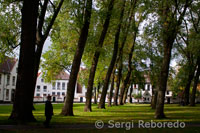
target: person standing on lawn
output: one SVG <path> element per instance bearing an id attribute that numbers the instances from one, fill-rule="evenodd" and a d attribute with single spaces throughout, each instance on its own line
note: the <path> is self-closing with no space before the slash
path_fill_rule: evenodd
<path id="1" fill-rule="evenodd" d="M 52 117 L 53 113 L 53 107 L 51 101 L 51 97 L 49 94 L 47 97 L 47 101 L 45 103 L 45 113 L 46 121 L 44 122 L 44 126 L 47 127 L 49 127 L 50 121 Z"/>

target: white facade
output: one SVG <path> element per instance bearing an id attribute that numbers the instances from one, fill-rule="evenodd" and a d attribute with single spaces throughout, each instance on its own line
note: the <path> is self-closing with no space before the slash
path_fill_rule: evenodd
<path id="1" fill-rule="evenodd" d="M 58 79 L 53 81 L 50 83 L 45 83 L 43 77 L 42 79 L 42 74 L 39 74 L 36 85 L 34 97 L 34 102 L 41 102 L 46 101 L 46 97 L 49 95 L 52 96 L 52 101 L 55 102 L 64 102 L 65 98 L 66 98 L 67 90 L 67 85 L 69 80 L 70 79 L 66 78 L 66 75 L 65 76 L 65 78 L 58 78 Z M 78 84 L 76 84 L 74 97 L 74 101 L 77 102 L 84 102 L 85 100 L 85 91 L 86 93 L 85 87 L 82 87 Z"/>
<path id="2" fill-rule="evenodd" d="M 17 61 L 13 61 L 15 62 L 10 63 L 12 62 L 7 62 L 6 67 L 11 67 L 8 69 L 9 71 L 6 70 L 6 71 L 3 72 L 2 70 L 0 73 L 0 101 L 8 102 L 13 101 L 15 89 L 17 77 L 17 63 L 18 65 Z"/>

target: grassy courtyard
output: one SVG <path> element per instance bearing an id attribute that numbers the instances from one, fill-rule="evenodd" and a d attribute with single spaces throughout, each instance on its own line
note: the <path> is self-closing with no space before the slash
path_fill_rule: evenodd
<path id="1" fill-rule="evenodd" d="M 165 113 L 167 117 L 166 119 L 158 120 L 154 119 L 154 110 L 152 110 L 149 104 L 127 104 L 123 106 L 118 106 L 108 107 L 105 109 L 99 109 L 98 110 L 97 105 L 93 105 L 93 112 L 85 112 L 83 111 L 84 107 L 84 104 L 80 103 L 75 103 L 74 106 L 74 115 L 76 116 L 63 116 L 59 115 L 63 106 L 63 104 L 53 104 L 54 110 L 54 115 L 51 122 L 52 125 L 70 125 L 85 124 L 90 125 L 94 127 L 94 123 L 98 120 L 102 120 L 104 123 L 108 123 L 110 119 L 116 122 L 128 122 L 132 121 L 137 124 L 139 120 L 143 120 L 147 122 L 151 121 L 152 120 L 156 122 L 176 122 L 177 120 L 181 122 L 186 122 L 186 128 L 184 129 L 165 129 L 163 130 L 167 132 L 171 130 L 176 130 L 177 132 L 190 131 L 195 132 L 199 132 L 200 131 L 200 127 L 187 127 L 187 123 L 192 124 L 199 124 L 200 122 L 200 105 L 195 106 L 197 107 L 180 106 L 175 104 L 165 105 Z M 11 105 L 1 105 L 0 108 L 0 125 L 9 125 L 10 121 L 8 120 L 12 107 Z M 35 104 L 36 111 L 35 109 L 34 114 L 34 115 L 37 120 L 37 123 L 30 123 L 31 125 L 36 126 L 42 126 L 43 121 L 45 120 L 44 111 L 44 104 Z M 95 129 L 85 129 L 81 130 L 84 132 L 93 131 L 104 131 L 108 132 L 112 131 L 116 132 L 117 131 L 128 131 L 124 129 L 97 129 L 93 128 Z M 161 129 L 132 129 L 132 130 L 137 131 L 141 130 L 144 131 L 156 131 L 160 132 Z M 70 131 L 78 131 L 78 129 L 74 129 Z M 31 130 L 31 132 L 36 131 L 37 129 L 33 130 Z M 45 129 L 48 130 L 53 131 L 55 130 L 49 129 Z M 60 129 L 56 130 L 57 131 L 62 130 Z"/>

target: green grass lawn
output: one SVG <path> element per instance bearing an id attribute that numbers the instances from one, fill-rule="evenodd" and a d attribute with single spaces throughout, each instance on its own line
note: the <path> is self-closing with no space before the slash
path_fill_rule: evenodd
<path id="1" fill-rule="evenodd" d="M 134 123 L 137 123 L 139 119 L 140 120 L 149 121 L 153 120 L 159 122 L 157 121 L 164 122 L 162 121 L 170 122 L 174 122 L 178 120 L 181 122 L 194 123 L 200 123 L 200 104 L 195 107 L 184 106 L 180 106 L 175 104 L 170 104 L 165 105 L 165 113 L 167 117 L 168 118 L 159 120 L 154 119 L 154 110 L 152 110 L 149 104 L 127 104 L 123 106 L 120 106 L 106 107 L 106 109 L 98 109 L 96 104 L 92 106 L 93 112 L 85 112 L 83 111 L 84 107 L 84 103 L 75 103 L 74 106 L 74 115 L 76 116 L 61 116 L 60 113 L 63 106 L 63 104 L 53 104 L 54 111 L 54 115 L 51 121 L 52 126 L 53 125 L 66 124 L 90 124 L 94 125 L 95 121 L 97 120 L 101 120 L 105 123 L 108 123 L 109 120 L 113 120 L 116 122 L 123 122 L 132 121 L 133 119 Z M 0 125 L 6 125 L 11 123 L 7 120 L 11 112 L 12 106 L 10 105 L 0 105 Z M 45 120 L 44 111 L 44 104 L 35 104 L 36 111 L 33 111 L 34 115 L 38 122 L 37 121 L 36 125 L 42 125 L 43 121 Z M 198 127 L 194 127 L 196 128 L 187 128 L 183 131 L 189 130 L 187 131 L 193 130 L 191 131 L 199 132 L 200 128 Z M 154 130 L 159 132 L 160 129 L 143 129 L 143 131 L 146 131 L 150 132 Z M 101 129 L 109 132 L 111 130 L 124 131 L 123 129 Z M 165 129 L 166 133 L 169 130 L 173 130 L 171 129 Z M 178 131 L 182 132 L 183 130 L 184 129 L 180 129 L 176 131 Z M 85 129 L 81 131 L 89 132 Z M 79 131 L 77 130 L 73 129 L 72 131 Z M 96 130 L 97 129 L 92 129 L 90 131 Z M 133 129 L 136 130 L 141 130 L 139 129 Z M 99 131 L 101 130 L 97 130 L 97 132 Z"/>

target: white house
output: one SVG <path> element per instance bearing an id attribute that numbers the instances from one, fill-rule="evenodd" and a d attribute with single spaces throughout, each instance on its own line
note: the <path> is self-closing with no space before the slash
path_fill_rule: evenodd
<path id="1" fill-rule="evenodd" d="M 14 97 L 15 88 L 17 76 L 17 64 L 18 64 L 16 59 L 7 57 L 4 62 L 0 64 L 0 102 L 9 102 L 15 100 L 13 99 Z"/>
<path id="2" fill-rule="evenodd" d="M 66 97 L 67 86 L 69 79 L 69 74 L 65 73 L 67 72 L 61 71 L 59 75 L 56 76 L 56 80 L 54 80 L 50 83 L 48 83 L 44 82 L 44 80 L 42 76 L 42 73 L 38 73 L 38 76 L 35 90 L 34 99 L 35 102 L 41 102 L 46 101 L 46 97 L 49 95 L 53 96 L 52 97 L 52 101 L 55 102 L 64 102 L 64 101 Z M 83 87 L 78 83 L 77 83 L 75 88 L 74 101 L 77 102 L 81 102 L 85 101 L 85 91 L 86 93 L 85 87 Z"/>
<path id="3" fill-rule="evenodd" d="M 46 101 L 46 97 L 49 95 L 53 96 L 52 97 L 52 101 L 57 102 L 63 102 L 66 96 L 67 86 L 69 79 L 69 74 L 65 73 L 67 72 L 62 71 L 57 77 L 56 75 L 56 80 L 51 82 L 52 83 L 45 83 L 41 73 L 38 73 L 38 76 L 35 91 L 34 98 L 34 102 L 41 102 Z M 4 62 L 0 64 L 0 102 L 12 102 L 14 99 L 14 95 L 16 86 L 17 74 L 17 70 L 18 62 L 16 59 L 7 57 Z M 84 102 L 85 100 L 85 94 L 86 90 L 84 86 L 83 88 L 79 83 L 77 83 L 74 97 L 74 101 L 77 102 Z"/>

